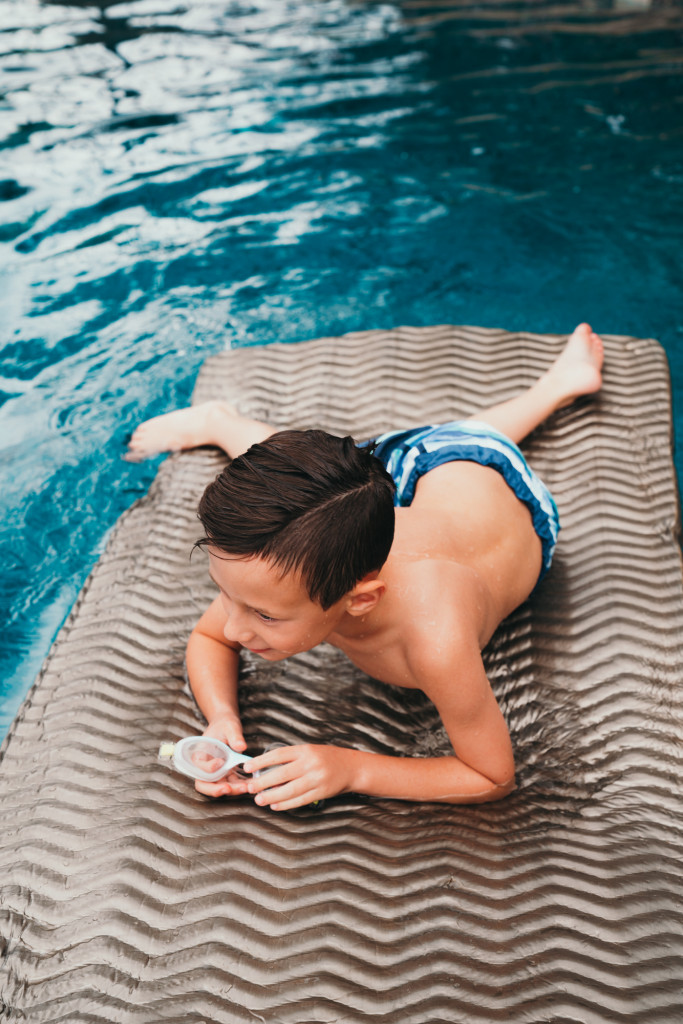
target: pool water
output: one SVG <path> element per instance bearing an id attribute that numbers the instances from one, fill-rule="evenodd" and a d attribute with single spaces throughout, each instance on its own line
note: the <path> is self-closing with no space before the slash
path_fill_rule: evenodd
<path id="1" fill-rule="evenodd" d="M 680 4 L 642 0 L 535 2 L 300 0 L 134 0 L 127 3 L 0 0 L 1 91 L 0 254 L 3 337 L 0 389 L 2 610 L 0 735 L 5 731 L 119 514 L 147 489 L 158 462 L 135 466 L 121 460 L 125 437 L 141 419 L 187 402 L 201 361 L 227 346 L 296 340 L 397 324 L 464 323 L 563 333 L 585 318 L 600 331 L 658 337 L 668 352 L 673 374 L 677 437 L 683 436 L 683 314 L 680 247 L 683 209 L 683 11 Z"/>

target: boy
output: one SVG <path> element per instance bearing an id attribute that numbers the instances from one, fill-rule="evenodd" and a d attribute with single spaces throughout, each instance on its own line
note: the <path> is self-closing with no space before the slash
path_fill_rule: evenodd
<path id="1" fill-rule="evenodd" d="M 485 674 L 481 652 L 502 620 L 524 601 L 549 567 L 559 525 L 552 496 L 525 463 L 516 445 L 552 412 L 601 387 L 602 343 L 587 324 L 579 325 L 554 365 L 527 392 L 458 423 L 384 435 L 368 447 L 318 431 L 275 431 L 266 424 L 241 417 L 227 405 L 211 403 L 158 417 L 141 425 L 131 439 L 131 457 L 207 444 L 220 445 L 233 460 L 206 490 L 199 507 L 212 578 L 221 592 L 193 629 L 187 648 L 188 673 L 195 697 L 208 722 L 206 732 L 242 752 L 246 747 L 239 718 L 237 688 L 239 651 L 245 647 L 269 661 L 277 661 L 326 641 L 341 649 L 363 671 L 387 684 L 422 689 L 437 707 L 454 749 L 452 757 L 400 758 L 326 745 L 306 744 L 275 749 L 254 759 L 249 770 L 272 769 L 264 776 L 196 784 L 199 791 L 210 796 L 252 794 L 258 804 L 284 811 L 347 791 L 400 799 L 476 803 L 502 798 L 514 788 L 514 765 L 509 733 Z"/>

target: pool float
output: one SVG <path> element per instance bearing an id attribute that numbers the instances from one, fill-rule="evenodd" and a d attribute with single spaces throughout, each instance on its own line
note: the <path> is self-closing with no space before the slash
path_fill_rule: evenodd
<path id="1" fill-rule="evenodd" d="M 518 766 L 518 789 L 501 803 L 459 807 L 342 796 L 315 813 L 275 814 L 244 799 L 213 802 L 198 795 L 186 775 L 157 763 L 158 743 L 202 732 L 183 677 L 185 637 L 213 593 L 202 555 L 188 556 L 198 532 L 197 499 L 224 461 L 213 448 L 174 455 L 163 462 L 149 494 L 122 516 L 5 741 L 0 768 L 3 827 L 0 831 L 1 1017 L 15 1021 L 148 1023 L 167 1021 L 380 1024 L 447 1022 L 680 1022 L 683 1003 L 683 826 L 681 790 L 683 595 L 677 491 L 672 462 L 669 378 L 665 355 L 656 341 L 607 336 L 604 392 L 559 412 L 522 447 L 558 501 L 563 527 L 553 569 L 529 601 L 502 624 L 486 652 L 487 669 L 511 729 Z M 393 427 L 462 416 L 518 392 L 553 361 L 564 341 L 558 336 L 441 326 L 364 332 L 296 344 L 235 349 L 207 360 L 196 384 L 195 401 L 225 397 L 247 414 L 276 423 L 372 436 Z M 391 689 L 363 675 L 326 646 L 277 664 L 245 658 L 240 701 L 250 750 L 302 739 L 419 756 L 449 749 L 433 708 L 420 693 Z"/>

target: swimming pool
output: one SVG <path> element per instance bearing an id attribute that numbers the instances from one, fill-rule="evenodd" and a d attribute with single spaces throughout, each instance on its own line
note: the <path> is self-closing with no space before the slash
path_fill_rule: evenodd
<path id="1" fill-rule="evenodd" d="M 591 3 L 352 2 L 348 0 L 224 0 L 40 3 L 35 0 L 0 0 L 2 182 L 1 262 L 4 334 L 1 389 L 3 629 L 0 732 L 4 732 L 120 512 L 148 488 L 157 463 L 137 466 L 121 461 L 125 437 L 141 419 L 188 401 L 198 367 L 206 356 L 227 346 L 290 341 L 396 324 L 469 323 L 537 331 L 568 331 L 582 318 L 604 332 L 656 336 L 667 348 L 673 374 L 677 437 L 683 436 L 683 311 L 680 294 L 680 240 L 683 206 L 683 12 L 678 5 L 627 0 Z"/>

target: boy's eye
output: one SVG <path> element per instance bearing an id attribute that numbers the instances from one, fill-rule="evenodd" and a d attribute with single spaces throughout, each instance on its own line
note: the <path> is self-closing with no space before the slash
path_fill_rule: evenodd
<path id="1" fill-rule="evenodd" d="M 269 623 L 277 621 L 274 617 L 269 616 L 264 613 L 257 611 L 256 613 L 259 618 L 263 621 Z"/>

